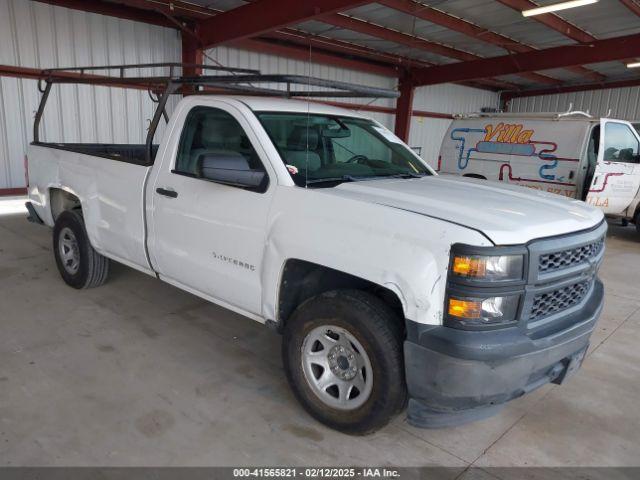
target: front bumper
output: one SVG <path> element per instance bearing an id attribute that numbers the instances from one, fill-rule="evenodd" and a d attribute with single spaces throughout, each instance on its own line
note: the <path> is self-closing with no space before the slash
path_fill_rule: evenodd
<path id="1" fill-rule="evenodd" d="M 504 329 L 485 331 L 469 331 L 440 326 L 431 326 L 408 322 L 408 334 L 404 346 L 406 376 L 410 400 L 408 415 L 410 423 L 423 427 L 438 427 L 455 425 L 483 417 L 494 412 L 497 407 L 512 399 L 519 397 L 549 382 L 561 383 L 569 368 L 572 372 L 576 367 L 576 359 L 580 359 L 588 346 L 590 337 L 603 306 L 604 289 L 602 283 L 596 279 L 591 293 L 585 304 L 578 310 L 562 319 L 563 329 L 541 338 L 536 338 L 518 326 Z"/>

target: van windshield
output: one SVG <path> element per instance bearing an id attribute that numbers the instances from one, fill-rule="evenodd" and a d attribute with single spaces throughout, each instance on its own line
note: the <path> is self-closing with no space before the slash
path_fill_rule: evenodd
<path id="1" fill-rule="evenodd" d="M 355 181 L 379 178 L 412 178 L 431 174 L 430 170 L 405 146 L 389 131 L 368 120 L 348 117 L 301 113 L 275 112 L 257 112 L 256 115 L 271 138 L 294 181 L 299 186 L 334 186 L 345 181 Z"/>

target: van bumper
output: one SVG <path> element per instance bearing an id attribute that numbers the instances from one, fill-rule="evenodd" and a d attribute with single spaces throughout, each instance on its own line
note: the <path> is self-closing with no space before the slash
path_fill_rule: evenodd
<path id="1" fill-rule="evenodd" d="M 437 428 L 457 425 L 489 416 L 497 412 L 507 401 L 521 396 L 547 383 L 562 383 L 579 368 L 586 352 L 596 322 L 602 310 L 604 293 L 602 283 L 596 279 L 592 293 L 586 305 L 570 319 L 564 318 L 562 324 L 571 326 L 546 337 L 534 338 L 520 327 L 483 331 L 470 331 L 441 326 L 430 326 L 407 321 L 407 337 L 404 347 L 406 377 L 409 395 L 408 420 L 414 427 Z"/>

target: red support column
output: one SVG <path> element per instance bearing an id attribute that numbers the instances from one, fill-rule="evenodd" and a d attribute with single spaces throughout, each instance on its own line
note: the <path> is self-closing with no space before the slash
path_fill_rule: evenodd
<path id="1" fill-rule="evenodd" d="M 396 107 L 395 130 L 396 135 L 405 142 L 408 142 L 413 108 L 414 86 L 409 79 L 404 76 L 400 80 L 399 88 L 400 92 L 400 96 L 397 100 Z"/>
<path id="2" fill-rule="evenodd" d="M 204 58 L 202 49 L 198 41 L 185 32 L 182 32 L 182 64 L 203 64 Z M 202 71 L 198 68 L 191 67 L 189 68 L 185 68 L 183 74 L 185 76 L 194 76 L 201 75 Z"/>
<path id="3" fill-rule="evenodd" d="M 182 63 L 192 65 L 187 67 L 183 67 L 183 76 L 198 76 L 202 74 L 202 69 L 194 66 L 195 65 L 199 65 L 204 63 L 203 49 L 198 41 L 187 33 L 183 31 L 182 34 Z M 196 87 L 188 87 L 184 86 L 182 92 L 183 94 L 196 93 Z"/>

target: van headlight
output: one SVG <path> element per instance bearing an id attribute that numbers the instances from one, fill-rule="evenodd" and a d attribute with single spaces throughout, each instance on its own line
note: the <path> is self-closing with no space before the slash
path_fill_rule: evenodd
<path id="1" fill-rule="evenodd" d="M 519 303 L 520 295 L 493 296 L 464 296 L 452 294 L 447 297 L 446 319 L 445 324 L 454 328 L 467 327 L 498 326 L 506 326 L 516 322 Z"/>
<path id="2" fill-rule="evenodd" d="M 522 280 L 524 272 L 524 255 L 520 254 L 516 255 L 479 255 L 453 254 L 450 270 L 453 277 L 477 281 L 492 282 L 506 282 Z"/>

